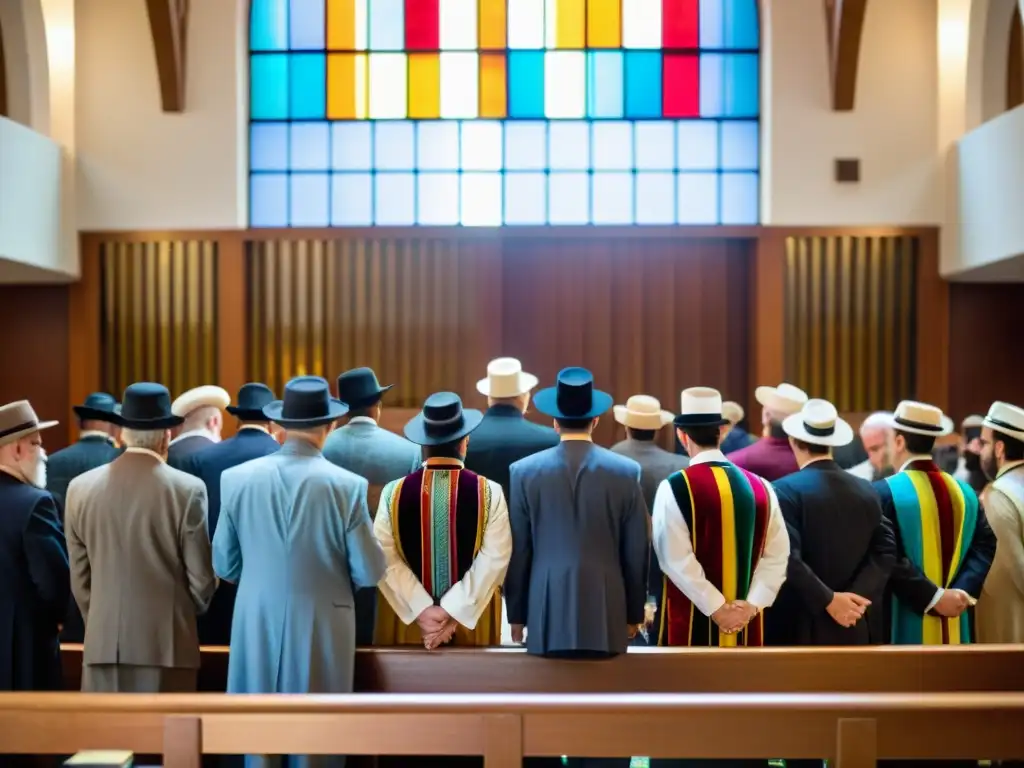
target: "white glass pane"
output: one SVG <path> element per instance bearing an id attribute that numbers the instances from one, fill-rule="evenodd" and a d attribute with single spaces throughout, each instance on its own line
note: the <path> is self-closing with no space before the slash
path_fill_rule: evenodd
<path id="1" fill-rule="evenodd" d="M 637 169 L 664 170 L 673 170 L 675 166 L 675 124 L 667 121 L 640 121 L 635 124 L 635 149 L 636 153 L 635 164 Z"/>
<path id="2" fill-rule="evenodd" d="M 366 6 L 370 0 L 354 0 L 354 22 L 355 42 L 354 49 L 362 51 L 367 50 L 369 45 L 368 31 L 368 18 L 369 10 Z M 328 0 L 328 2 L 333 2 L 333 0 Z"/>
<path id="3" fill-rule="evenodd" d="M 372 158 L 371 124 L 364 122 L 334 122 L 332 126 L 332 167 L 337 170 L 370 170 Z"/>
<path id="4" fill-rule="evenodd" d="M 475 50 L 477 46 L 477 0 L 441 0 L 439 12 L 440 49 L 445 50 Z"/>
<path id="5" fill-rule="evenodd" d="M 505 125 L 505 169 L 510 170 L 539 170 L 547 168 L 547 156 L 546 152 L 547 136 L 547 124 L 540 122 L 527 122 L 507 121 Z"/>
<path id="6" fill-rule="evenodd" d="M 419 170 L 457 170 L 459 161 L 459 123 L 447 121 L 417 123 L 417 150 L 416 165 Z"/>
<path id="7" fill-rule="evenodd" d="M 594 169 L 607 170 L 628 170 L 633 168 L 633 145 L 632 124 L 627 122 L 593 122 L 593 142 L 592 153 Z"/>
<path id="8" fill-rule="evenodd" d="M 502 217 L 502 196 L 501 173 L 466 173 L 461 176 L 461 210 L 460 214 L 461 224 L 468 226 L 500 226 Z"/>
<path id="9" fill-rule="evenodd" d="M 373 223 L 372 210 L 373 195 L 371 174 L 366 173 L 346 173 L 332 175 L 331 204 L 331 226 L 368 226 Z"/>
<path id="10" fill-rule="evenodd" d="M 544 47 L 545 13 L 545 0 L 515 0 L 508 4 L 507 26 L 508 30 L 508 47 L 515 49 L 539 49 Z"/>
<path id="11" fill-rule="evenodd" d="M 699 13 L 699 40 L 701 48 L 719 48 L 724 47 L 723 0 L 700 0 Z"/>
<path id="12" fill-rule="evenodd" d="M 407 71 L 405 54 L 388 54 L 374 53 L 369 55 L 369 117 L 373 119 L 393 119 L 406 117 L 407 103 Z"/>
<path id="13" fill-rule="evenodd" d="M 581 121 L 553 121 L 549 127 L 549 146 L 550 168 L 560 170 L 588 170 L 590 165 L 590 123 Z"/>
<path id="14" fill-rule="evenodd" d="M 440 58 L 440 113 L 442 118 L 475 118 L 478 114 L 478 55 L 474 53 L 441 53 Z"/>
<path id="15" fill-rule="evenodd" d="M 414 135 L 413 122 L 380 122 L 375 125 L 374 158 L 374 170 L 412 170 L 414 166 Z"/>
<path id="16" fill-rule="evenodd" d="M 622 7 L 622 34 L 623 48 L 633 48 L 660 49 L 662 44 L 662 0 L 623 0 Z"/>
<path id="17" fill-rule="evenodd" d="M 544 173 L 504 173 L 505 216 L 504 223 L 511 225 L 544 225 L 547 220 L 547 210 L 546 193 L 547 179 Z"/>
<path id="18" fill-rule="evenodd" d="M 751 173 L 729 173 L 722 175 L 722 224 L 737 225 L 752 225 L 758 223 L 758 175 Z"/>
<path id="19" fill-rule="evenodd" d="M 709 170 L 718 168 L 718 124 L 713 121 L 683 121 L 678 123 L 677 134 L 677 153 L 679 170 Z"/>
<path id="20" fill-rule="evenodd" d="M 627 225 L 633 223 L 633 177 L 631 173 L 616 172 L 608 173 L 597 172 L 593 176 L 593 201 L 592 222 L 596 225 L 620 224 Z"/>
<path id="21" fill-rule="evenodd" d="M 294 227 L 323 227 L 329 224 L 329 178 L 327 174 L 301 173 L 290 175 L 290 225 Z"/>
<path id="22" fill-rule="evenodd" d="M 586 104 L 586 65 L 585 53 L 577 51 L 554 51 L 545 54 L 544 75 L 545 85 L 545 116 L 549 118 L 581 118 L 585 116 Z"/>
<path id="23" fill-rule="evenodd" d="M 268 171 L 273 170 L 284 171 L 288 169 L 288 124 L 282 123 L 253 123 L 251 127 L 250 150 L 250 170 Z"/>
<path id="24" fill-rule="evenodd" d="M 678 177 L 677 190 L 677 224 L 718 224 L 718 175 L 711 173 L 680 173 Z"/>
<path id="25" fill-rule="evenodd" d="M 636 175 L 636 224 L 674 224 L 676 212 L 675 199 L 675 175 L 667 172 L 641 172 Z"/>
<path id="26" fill-rule="evenodd" d="M 550 173 L 549 178 L 548 200 L 549 213 L 548 220 L 550 224 L 589 224 L 589 198 L 590 194 L 589 175 L 585 173 Z"/>
<path id="27" fill-rule="evenodd" d="M 369 0 L 367 4 L 369 9 L 369 41 L 371 50 L 385 50 L 398 51 L 404 49 L 404 0 Z"/>
<path id="28" fill-rule="evenodd" d="M 298 122 L 291 125 L 291 170 L 302 170 L 327 171 L 329 163 L 329 123 L 312 123 Z"/>
<path id="29" fill-rule="evenodd" d="M 729 170 L 757 170 L 759 166 L 759 127 L 756 122 L 736 121 L 725 121 L 721 126 L 722 168 Z"/>
<path id="30" fill-rule="evenodd" d="M 415 219 L 414 212 L 415 187 L 413 173 L 382 173 L 374 176 L 374 210 L 375 216 L 374 225 L 412 225 Z"/>
<path id="31" fill-rule="evenodd" d="M 417 176 L 417 202 L 418 208 L 417 223 L 423 225 L 455 225 L 459 223 L 459 176 L 455 173 L 424 173 Z"/>
<path id="32" fill-rule="evenodd" d="M 700 59 L 700 116 L 705 117 L 718 117 L 723 114 L 724 106 L 724 57 L 720 54 L 701 54 Z"/>
<path id="33" fill-rule="evenodd" d="M 500 170 L 502 166 L 502 123 L 495 121 L 470 121 L 462 123 L 461 138 L 461 170 Z"/>
<path id="34" fill-rule="evenodd" d="M 325 14 L 324 0 L 289 0 L 289 19 L 288 23 L 290 48 L 294 50 L 323 50 L 325 45 L 325 26 L 324 22 Z"/>
<path id="35" fill-rule="evenodd" d="M 251 175 L 250 182 L 250 222 L 253 227 L 288 227 L 288 202 L 287 176 L 283 174 L 271 174 L 260 173 Z"/>

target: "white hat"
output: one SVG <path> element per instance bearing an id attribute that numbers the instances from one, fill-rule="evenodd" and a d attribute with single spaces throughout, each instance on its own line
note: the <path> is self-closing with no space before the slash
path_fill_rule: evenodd
<path id="1" fill-rule="evenodd" d="M 688 427 L 711 426 L 716 427 L 726 425 L 730 422 L 722 416 L 722 402 L 721 395 L 717 390 L 707 387 L 692 387 L 682 391 L 680 398 L 680 415 L 674 419 L 675 426 L 682 428 Z"/>
<path id="2" fill-rule="evenodd" d="M 737 403 L 733 401 L 725 401 L 722 405 L 722 414 L 730 423 L 735 424 L 743 420 L 745 413 L 744 409 Z"/>
<path id="3" fill-rule="evenodd" d="M 807 443 L 823 446 L 845 446 L 853 440 L 854 433 L 850 425 L 838 416 L 838 412 L 832 403 L 822 399 L 810 399 L 799 413 L 788 416 L 782 423 L 782 427 L 786 434 Z"/>
<path id="4" fill-rule="evenodd" d="M 926 435 L 937 438 L 951 434 L 954 430 L 954 423 L 950 418 L 944 415 L 940 409 L 933 405 L 912 401 L 901 401 L 894 412 L 890 425 L 894 429 L 905 433 Z"/>
<path id="5" fill-rule="evenodd" d="M 760 386 L 754 391 L 757 402 L 775 414 L 783 416 L 799 413 L 808 400 L 807 394 L 802 390 L 787 383 L 781 383 L 778 387 Z"/>
<path id="6" fill-rule="evenodd" d="M 231 401 L 229 393 L 221 387 L 213 385 L 203 385 L 184 392 L 172 403 L 171 410 L 174 416 L 184 417 L 200 407 L 211 406 L 223 410 L 227 408 Z"/>
<path id="7" fill-rule="evenodd" d="M 480 380 L 477 384 L 477 390 L 483 395 L 495 398 L 504 398 L 515 397 L 528 392 L 535 388 L 538 383 L 537 377 L 523 371 L 520 361 L 514 358 L 502 357 L 491 361 L 487 367 L 487 378 Z"/>
<path id="8" fill-rule="evenodd" d="M 1024 441 L 1024 409 L 1001 401 L 995 401 L 991 406 L 983 421 L 983 425 L 1010 437 Z"/>
<path id="9" fill-rule="evenodd" d="M 892 412 L 878 411 L 870 414 L 860 425 L 860 431 L 876 429 L 883 429 L 888 430 L 892 428 L 893 416 Z"/>
<path id="10" fill-rule="evenodd" d="M 675 415 L 661 409 L 660 403 L 656 398 L 645 395 L 636 395 L 629 397 L 625 405 L 616 405 L 613 410 L 615 420 L 627 427 L 644 430 L 657 430 L 673 421 Z"/>
<path id="11" fill-rule="evenodd" d="M 961 429 L 979 428 L 983 426 L 984 419 L 981 415 L 973 414 L 966 417 L 961 423 Z"/>

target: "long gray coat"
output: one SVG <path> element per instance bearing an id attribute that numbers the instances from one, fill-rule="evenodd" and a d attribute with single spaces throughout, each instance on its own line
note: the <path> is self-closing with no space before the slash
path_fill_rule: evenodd
<path id="1" fill-rule="evenodd" d="M 513 535 L 513 551 L 505 583 L 505 596 L 510 624 L 527 625 L 527 651 L 533 654 L 613 654 L 625 652 L 628 640 L 627 625 L 643 622 L 650 543 L 650 523 L 640 487 L 640 468 L 635 462 L 589 442 L 569 441 L 514 463 L 511 467 L 510 519 Z"/>
<path id="2" fill-rule="evenodd" d="M 329 436 L 324 446 L 323 456 L 332 463 L 358 475 L 368 481 L 368 504 L 371 515 L 376 511 L 381 490 L 389 482 L 404 477 L 418 469 L 422 461 L 420 447 L 370 421 L 359 419 L 334 430 Z"/>

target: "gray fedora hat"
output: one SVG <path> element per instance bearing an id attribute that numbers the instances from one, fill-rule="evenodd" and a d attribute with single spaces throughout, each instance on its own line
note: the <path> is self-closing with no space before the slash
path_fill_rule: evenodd
<path id="1" fill-rule="evenodd" d="M 21 400 L 0 406 L 0 447 L 12 443 L 25 436 L 56 425 L 60 422 L 54 420 L 40 422 L 37 415 L 28 400 Z"/>

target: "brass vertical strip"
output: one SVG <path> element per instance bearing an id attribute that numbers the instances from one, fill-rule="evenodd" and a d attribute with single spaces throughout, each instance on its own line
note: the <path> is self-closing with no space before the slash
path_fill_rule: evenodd
<path id="1" fill-rule="evenodd" d="M 368 268 L 368 276 L 369 282 L 367 293 L 369 300 L 369 304 L 367 317 L 368 363 L 375 371 L 381 371 L 383 364 L 383 351 L 385 343 L 385 338 L 383 317 L 384 303 L 386 299 L 383 276 L 383 265 L 391 249 L 382 249 L 376 246 L 372 249 L 372 253 Z"/>
<path id="2" fill-rule="evenodd" d="M 290 278 L 289 300 L 291 305 L 291 332 L 290 336 L 293 356 L 293 371 L 288 375 L 318 375 L 317 371 L 313 369 L 307 342 L 308 318 L 309 305 L 305 298 L 308 279 L 308 260 L 309 240 L 292 242 L 291 258 L 287 261 Z"/>
<path id="3" fill-rule="evenodd" d="M 116 390 L 123 390 L 130 378 L 129 363 L 130 352 L 129 347 L 130 341 L 131 313 L 129 279 L 129 266 L 132 255 L 132 245 L 120 242 L 117 247 L 117 286 L 118 318 L 116 358 L 118 362 L 117 367 Z"/>
<path id="4" fill-rule="evenodd" d="M 811 374 L 807 389 L 816 396 L 822 391 L 823 379 L 823 363 L 822 344 L 824 320 L 822 289 L 821 283 L 823 258 L 822 247 L 823 238 L 815 237 L 809 239 L 811 263 L 810 287 L 811 337 L 809 360 Z"/>
<path id="5" fill-rule="evenodd" d="M 825 249 L 824 279 L 825 337 L 824 361 L 825 367 L 824 397 L 835 404 L 838 398 L 837 378 L 839 365 L 837 355 L 839 344 L 837 317 L 838 313 L 837 290 L 837 249 L 839 244 L 836 237 L 822 238 Z"/>
<path id="6" fill-rule="evenodd" d="M 339 342 L 337 330 L 339 319 L 339 305 L 342 299 L 338 290 L 338 264 L 340 256 L 340 248 L 337 240 L 331 240 L 324 243 L 324 287 L 323 292 L 325 325 L 324 336 L 324 365 L 337 374 L 344 370 L 341 366 L 341 359 L 336 349 Z"/>
<path id="7" fill-rule="evenodd" d="M 354 283 L 357 255 L 357 240 L 345 240 L 342 246 L 339 264 L 337 288 L 339 292 L 339 304 L 341 308 L 340 321 L 337 326 L 340 331 L 337 348 L 340 362 L 339 369 L 345 370 L 358 366 L 354 363 L 355 355 L 354 345 L 356 322 L 355 302 L 359 287 Z"/>
<path id="8" fill-rule="evenodd" d="M 186 295 L 186 321 L 184 325 L 186 372 L 186 390 L 202 383 L 199 367 L 200 361 L 198 345 L 200 294 L 201 287 L 199 283 L 198 244 L 195 240 L 182 243 L 184 251 Z"/>
<path id="9" fill-rule="evenodd" d="M 353 365 L 358 366 L 366 365 L 368 360 L 368 295 L 369 288 L 368 263 L 373 256 L 373 251 L 381 247 L 381 242 L 377 238 L 367 244 L 367 239 L 361 237 L 355 246 L 354 260 L 349 298 L 353 302 L 354 312 L 352 328 L 353 338 L 352 351 L 354 355 Z"/>
<path id="10" fill-rule="evenodd" d="M 838 278 L 838 288 L 840 295 L 840 329 L 839 356 L 841 363 L 838 371 L 839 389 L 837 408 L 841 411 L 855 411 L 854 404 L 852 378 L 859 373 L 853 359 L 853 340 L 852 323 L 853 301 L 855 288 L 852 259 L 852 240 L 849 236 L 840 237 L 840 264 Z"/>
<path id="11" fill-rule="evenodd" d="M 315 370 L 319 371 L 330 383 L 340 372 L 328 367 L 324 352 L 324 338 L 326 321 L 324 309 L 325 265 L 325 244 L 321 239 L 311 243 L 310 264 L 310 273 L 308 292 L 310 307 L 310 323 L 311 329 L 310 342 L 312 349 L 312 364 Z"/>
<path id="12" fill-rule="evenodd" d="M 787 380 L 795 380 L 796 370 L 795 335 L 796 331 L 795 314 L 796 284 L 795 277 L 796 271 L 795 242 L 793 237 L 786 237 L 785 242 L 785 255 L 786 261 L 785 274 L 784 321 L 783 347 L 784 363 L 784 375 Z"/>
<path id="13" fill-rule="evenodd" d="M 103 243 L 100 248 L 104 304 L 103 313 L 104 323 L 102 329 L 103 379 L 103 389 L 112 392 L 117 392 L 116 362 L 114 351 L 116 344 L 115 335 L 117 324 L 116 285 L 116 254 L 112 245 L 108 243 Z"/>
<path id="14" fill-rule="evenodd" d="M 164 244 L 171 252 L 173 272 L 172 290 L 174 299 L 173 306 L 173 347 L 174 369 L 172 373 L 173 387 L 172 393 L 175 397 L 189 388 L 186 332 L 188 319 L 187 292 L 187 266 L 185 245 L 180 242 Z"/>
<path id="15" fill-rule="evenodd" d="M 855 276 L 854 315 L 854 369 L 856 373 L 854 380 L 854 411 L 864 411 L 869 409 L 867 381 L 869 377 L 867 355 L 867 343 L 868 303 L 867 294 L 868 268 L 867 251 L 864 238 L 856 237 L 854 241 L 854 270 Z"/>
<path id="16" fill-rule="evenodd" d="M 900 278 L 899 303 L 903 310 L 901 314 L 899 354 L 900 365 L 899 387 L 896 400 L 912 398 L 914 394 L 913 363 L 915 356 L 913 341 L 916 324 L 916 295 L 914 278 L 917 249 L 917 238 L 905 237 L 901 239 L 900 258 Z"/>
<path id="17" fill-rule="evenodd" d="M 899 318 L 900 308 L 897 304 L 897 283 L 898 277 L 897 248 L 898 238 L 887 236 L 884 240 L 883 267 L 884 281 L 885 321 L 883 344 L 883 391 L 881 407 L 892 410 L 895 406 L 898 372 L 898 364 Z"/>
<path id="18" fill-rule="evenodd" d="M 867 370 L 870 375 L 869 400 L 867 406 L 870 410 L 882 407 L 881 381 L 882 353 L 881 336 L 884 328 L 881 321 L 882 305 L 881 272 L 881 238 L 873 237 L 869 239 L 869 271 L 870 277 L 869 300 L 868 349 Z"/>
<path id="19" fill-rule="evenodd" d="M 443 383 L 445 362 L 443 352 L 446 346 L 448 330 L 445 326 L 445 313 L 443 303 L 449 299 L 447 292 L 447 270 L 446 245 L 438 240 L 432 240 L 429 255 L 433 280 L 433 288 L 431 296 L 430 321 L 432 328 L 430 344 L 427 350 L 430 367 L 431 383 L 424 394 L 445 388 Z"/>
<path id="20" fill-rule="evenodd" d="M 281 328 L 280 305 L 278 293 L 279 287 L 277 276 L 277 262 L 280 257 L 280 241 L 267 242 L 265 257 L 263 284 L 265 293 L 266 325 L 268 336 L 266 347 L 267 355 L 267 377 L 274 382 L 273 387 L 283 393 L 283 383 L 280 348 L 281 344 Z"/>
<path id="21" fill-rule="evenodd" d="M 413 352 L 417 344 L 414 334 L 416 318 L 416 305 L 417 295 L 422 292 L 413 272 L 414 266 L 411 252 L 393 252 L 401 277 L 401 299 L 398 316 L 397 330 L 398 334 L 399 364 L 398 379 L 401 383 L 401 404 L 406 407 L 415 407 L 417 400 L 414 384 Z"/>
<path id="22" fill-rule="evenodd" d="M 263 267 L 265 244 L 259 240 L 248 243 L 247 252 L 246 272 L 248 285 L 248 306 L 247 310 L 250 320 L 248 365 L 249 369 L 248 380 L 264 382 L 273 387 L 268 377 L 265 364 L 266 325 L 265 318 L 265 303 L 262 289 Z M 277 396 L 282 395 L 275 390 Z"/>
<path id="23" fill-rule="evenodd" d="M 124 351 L 131 356 L 128 367 L 132 382 L 142 379 L 144 359 L 144 339 L 145 331 L 143 314 L 144 304 L 144 290 L 143 273 L 146 244 L 139 244 L 131 248 L 129 262 L 129 276 L 131 287 L 131 292 L 128 298 L 131 306 L 130 323 L 131 349 Z"/>
<path id="24" fill-rule="evenodd" d="M 806 238 L 800 238 L 798 254 L 799 279 L 798 317 L 799 321 L 798 326 L 799 332 L 798 385 L 802 388 L 808 388 L 810 375 L 809 366 L 810 342 L 809 313 L 809 269 L 808 246 Z"/>
<path id="25" fill-rule="evenodd" d="M 410 395 L 414 401 L 422 399 L 419 395 L 430 387 L 426 350 L 429 343 L 429 321 L 428 298 L 432 288 L 427 260 L 422 248 L 411 244 L 402 251 L 409 256 L 416 288 L 414 295 L 415 311 L 412 328 L 415 340 L 412 357 L 412 384 L 410 388 Z"/>
<path id="26" fill-rule="evenodd" d="M 384 300 L 382 304 L 382 372 L 387 377 L 389 382 L 397 381 L 400 373 L 400 366 L 398 356 L 400 332 L 401 334 L 399 287 L 397 266 L 397 255 L 393 248 L 386 252 L 385 260 L 382 268 L 384 275 Z"/>
<path id="27" fill-rule="evenodd" d="M 277 351 L 279 356 L 282 384 L 300 373 L 296 367 L 294 344 L 295 309 L 292 297 L 292 288 L 294 272 L 295 242 L 283 240 L 277 243 L 276 278 L 276 288 L 279 310 L 278 314 L 279 342 Z"/>
<path id="28" fill-rule="evenodd" d="M 215 241 L 209 241 L 207 245 L 207 255 L 205 263 L 206 305 L 205 310 L 207 321 L 206 325 L 208 338 L 207 351 L 207 365 L 208 377 L 210 381 L 220 381 L 219 361 L 220 351 L 217 332 L 218 328 L 218 306 L 217 302 L 218 286 L 218 261 L 220 257 L 218 246 Z"/>
<path id="29" fill-rule="evenodd" d="M 159 310 L 159 260 L 154 248 L 148 247 L 145 252 L 146 290 L 145 322 L 146 326 L 146 347 L 145 378 L 150 381 L 157 380 L 160 341 Z"/>

